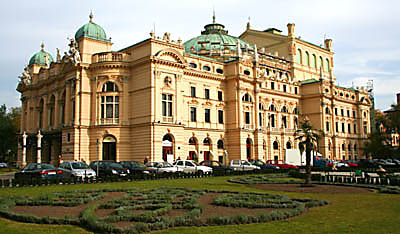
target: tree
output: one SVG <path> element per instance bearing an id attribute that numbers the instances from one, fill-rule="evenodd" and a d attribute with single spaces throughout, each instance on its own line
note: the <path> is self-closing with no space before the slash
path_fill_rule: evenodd
<path id="1" fill-rule="evenodd" d="M 387 115 L 389 123 L 389 125 L 393 132 L 400 133 L 400 104 L 394 105 L 396 104 L 393 104 L 391 110 L 387 111 Z"/>
<path id="2" fill-rule="evenodd" d="M 365 154 L 373 157 L 374 158 L 385 158 L 389 157 L 393 154 L 393 150 L 391 146 L 391 139 L 389 135 L 384 132 L 374 131 L 376 132 L 373 132 L 369 135 L 368 140 L 365 144 L 363 148 Z"/>
<path id="3" fill-rule="evenodd" d="M 323 131 L 316 129 L 310 124 L 309 120 L 303 121 L 305 122 L 300 123 L 299 129 L 296 130 L 295 134 L 296 138 L 295 139 L 300 141 L 299 144 L 300 154 L 302 155 L 305 150 L 306 154 L 306 176 L 304 186 L 311 186 L 311 153 L 312 151 L 317 149 L 318 143 L 318 141 L 322 135 L 324 135 Z"/>
<path id="4" fill-rule="evenodd" d="M 0 161 L 5 161 L 10 160 L 5 157 L 11 157 L 16 155 L 17 149 L 17 143 L 20 121 L 20 108 L 12 108 L 10 112 L 7 112 L 7 107 L 3 104 L 0 108 L 0 140 L 1 138 L 0 145 Z"/>

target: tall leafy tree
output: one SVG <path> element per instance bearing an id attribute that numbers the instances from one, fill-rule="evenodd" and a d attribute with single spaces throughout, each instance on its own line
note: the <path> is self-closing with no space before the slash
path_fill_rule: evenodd
<path id="1" fill-rule="evenodd" d="M 389 157 L 393 154 L 393 150 L 391 146 L 391 140 L 389 135 L 384 132 L 376 131 L 374 132 L 373 132 L 369 135 L 368 140 L 365 144 L 363 148 L 365 154 L 374 158 L 385 158 Z"/>
<path id="2" fill-rule="evenodd" d="M 387 115 L 389 123 L 390 128 L 395 132 L 400 133 L 400 104 L 396 104 L 395 106 L 393 103 L 391 110 L 387 112 Z"/>
<path id="3" fill-rule="evenodd" d="M 314 128 L 311 124 L 309 120 L 305 120 L 305 121 L 300 123 L 299 129 L 296 130 L 295 134 L 296 138 L 295 139 L 300 141 L 299 144 L 300 154 L 302 155 L 305 150 L 306 156 L 306 176 L 304 185 L 306 186 L 310 186 L 312 185 L 311 176 L 311 154 L 313 150 L 317 150 L 318 146 L 318 141 L 322 135 L 324 135 L 323 131 Z"/>
<path id="4" fill-rule="evenodd" d="M 11 159 L 5 157 L 12 157 L 16 155 L 17 149 L 17 140 L 18 138 L 17 133 L 19 132 L 20 118 L 20 108 L 12 108 L 10 112 L 7 112 L 7 107 L 3 104 L 0 108 L 0 161 L 7 161 Z"/>

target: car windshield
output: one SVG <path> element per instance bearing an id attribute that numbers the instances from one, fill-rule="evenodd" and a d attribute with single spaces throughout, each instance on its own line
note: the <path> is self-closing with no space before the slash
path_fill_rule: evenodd
<path id="1" fill-rule="evenodd" d="M 87 169 L 89 168 L 86 163 L 82 162 L 72 162 L 71 165 L 73 169 Z"/>
<path id="2" fill-rule="evenodd" d="M 147 167 L 143 164 L 135 161 L 131 162 L 130 161 L 130 165 L 134 168 L 143 168 Z"/>
<path id="3" fill-rule="evenodd" d="M 113 168 L 123 168 L 122 165 L 119 164 L 114 162 L 109 162 L 111 163 L 107 163 L 107 166 Z"/>
<path id="4" fill-rule="evenodd" d="M 53 165 L 47 164 L 37 164 L 37 168 L 40 169 L 56 169 Z"/>
<path id="5" fill-rule="evenodd" d="M 242 165 L 251 165 L 246 161 L 242 161 Z"/>
<path id="6" fill-rule="evenodd" d="M 197 166 L 199 166 L 199 163 L 195 161 L 190 161 Z"/>
<path id="7" fill-rule="evenodd" d="M 264 162 L 260 161 L 256 161 L 255 165 L 264 165 Z"/>

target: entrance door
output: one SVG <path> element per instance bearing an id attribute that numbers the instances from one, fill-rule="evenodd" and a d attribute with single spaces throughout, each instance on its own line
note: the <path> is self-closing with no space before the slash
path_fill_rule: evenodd
<path id="1" fill-rule="evenodd" d="M 204 151 L 204 160 L 210 160 L 210 151 Z"/>
<path id="2" fill-rule="evenodd" d="M 163 146 L 163 159 L 164 161 L 168 161 L 168 155 L 172 155 L 172 147 L 164 146 Z"/>
<path id="3" fill-rule="evenodd" d="M 188 161 L 189 160 L 196 160 L 196 152 L 194 151 L 189 151 Z"/>
<path id="4" fill-rule="evenodd" d="M 103 141 L 103 160 L 111 160 L 116 161 L 116 142 L 115 138 L 111 136 L 107 136 Z"/>

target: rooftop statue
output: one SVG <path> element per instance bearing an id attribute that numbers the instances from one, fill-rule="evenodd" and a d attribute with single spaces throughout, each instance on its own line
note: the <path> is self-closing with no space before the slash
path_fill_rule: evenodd
<path id="1" fill-rule="evenodd" d="M 29 69 L 28 65 L 25 65 L 24 71 L 23 72 L 21 76 L 19 76 L 20 80 L 20 82 L 21 82 L 26 85 L 32 84 L 31 83 L 31 78 Z"/>
<path id="2" fill-rule="evenodd" d="M 74 64 L 78 64 L 81 63 L 81 59 L 80 54 L 78 49 L 78 45 L 74 38 L 68 38 L 69 42 L 70 40 L 69 48 L 70 46 L 69 53 L 70 59 Z"/>

